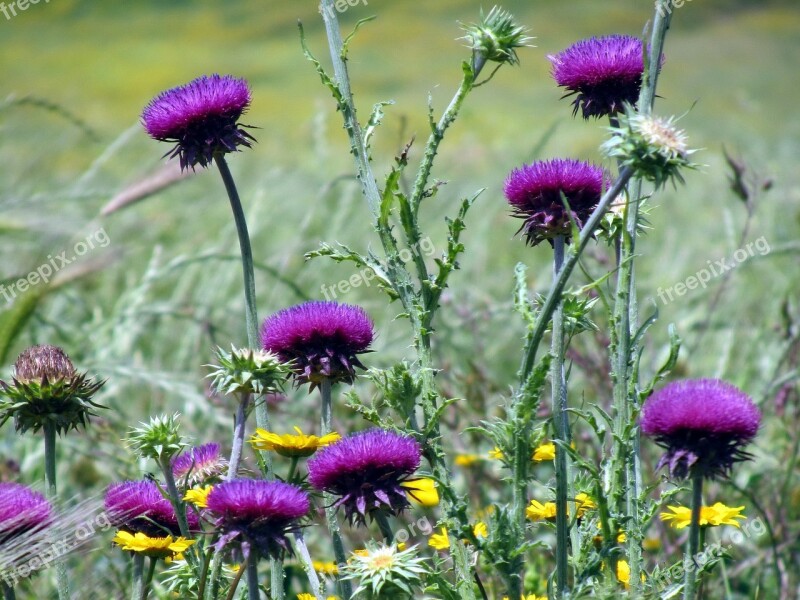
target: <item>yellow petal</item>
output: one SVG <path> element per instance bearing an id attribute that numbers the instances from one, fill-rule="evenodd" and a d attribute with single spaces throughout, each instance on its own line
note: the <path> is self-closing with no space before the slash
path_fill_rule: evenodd
<path id="1" fill-rule="evenodd" d="M 431 507 L 439 505 L 439 497 L 434 480 L 429 478 L 420 478 L 403 482 L 399 485 L 407 490 L 406 494 L 410 500 L 425 507 Z"/>

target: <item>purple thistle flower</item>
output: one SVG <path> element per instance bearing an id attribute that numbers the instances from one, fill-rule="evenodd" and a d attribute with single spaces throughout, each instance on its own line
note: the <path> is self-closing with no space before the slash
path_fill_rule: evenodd
<path id="1" fill-rule="evenodd" d="M 214 75 L 197 78 L 186 84 L 162 92 L 147 105 L 142 114 L 142 123 L 150 136 L 157 140 L 176 143 L 174 149 L 166 154 L 171 157 L 179 156 L 182 170 L 199 164 L 204 168 L 211 162 L 215 154 L 237 151 L 238 146 L 251 147 L 251 141 L 256 141 L 236 122 L 250 105 L 251 96 L 247 81 L 229 76 Z"/>
<path id="2" fill-rule="evenodd" d="M 572 159 L 553 159 L 531 163 L 512 171 L 505 181 L 504 193 L 512 209 L 512 216 L 525 220 L 519 231 L 524 231 L 528 243 L 534 246 L 546 239 L 561 235 L 569 236 L 571 229 L 570 217 L 581 228 L 601 199 L 604 188 L 610 183 L 606 174 L 602 168 L 589 163 Z M 564 197 L 569 205 L 570 213 L 565 208 Z"/>
<path id="3" fill-rule="evenodd" d="M 678 478 L 685 478 L 692 472 L 698 472 L 709 478 L 730 473 L 733 463 L 751 458 L 742 448 L 756 436 L 760 423 L 760 411 L 746 394 L 733 385 L 717 379 L 697 379 L 674 382 L 657 391 L 645 402 L 640 423 L 642 432 L 667 449 L 657 468 L 668 466 L 671 475 Z"/>
<path id="4" fill-rule="evenodd" d="M 125 481 L 112 484 L 108 487 L 104 500 L 105 510 L 112 525 L 131 533 L 141 532 L 151 537 L 163 537 L 167 535 L 180 535 L 178 521 L 171 502 L 163 496 L 155 482 L 149 481 Z M 189 529 L 193 531 L 199 530 L 199 516 L 191 507 L 186 514 Z"/>
<path id="5" fill-rule="evenodd" d="M 420 464 L 421 448 L 415 440 L 386 430 L 373 429 L 348 436 L 320 450 L 307 464 L 310 484 L 315 488 L 339 496 L 334 506 L 344 505 L 348 521 L 365 524 L 367 513 L 377 510 L 386 509 L 396 514 L 409 506 L 406 491 L 400 484 L 417 470 Z"/>
<path id="6" fill-rule="evenodd" d="M 51 518 L 51 505 L 43 495 L 21 484 L 10 482 L 1 482 L 0 487 L 0 545 L 19 535 L 28 535 L 49 525 Z"/>
<path id="7" fill-rule="evenodd" d="M 625 102 L 635 106 L 639 95 L 643 71 L 643 48 L 641 40 L 632 36 L 615 34 L 599 38 L 594 37 L 577 42 L 561 52 L 547 57 L 552 62 L 552 75 L 558 85 L 568 90 L 565 96 L 576 95 L 573 105 L 575 115 L 580 107 L 584 119 L 612 115 L 622 109 Z"/>
<path id="8" fill-rule="evenodd" d="M 207 500 L 207 510 L 216 517 L 215 525 L 223 533 L 217 545 L 218 551 L 232 540 L 237 540 L 244 556 L 248 555 L 251 547 L 255 547 L 261 556 L 279 557 L 284 551 L 290 551 L 286 535 L 287 530 L 295 525 L 298 520 L 308 513 L 310 506 L 308 495 L 296 486 L 278 481 L 237 479 L 217 484 L 209 494 Z"/>
<path id="9" fill-rule="evenodd" d="M 355 367 L 364 368 L 356 355 L 367 352 L 373 339 L 373 323 L 364 310 L 356 306 L 328 301 L 310 301 L 278 311 L 264 321 L 261 334 L 264 349 L 276 354 L 285 362 L 293 360 L 298 385 L 311 381 L 311 390 L 326 376 L 333 383 L 340 381 L 352 383 L 355 377 Z"/>
<path id="10" fill-rule="evenodd" d="M 178 482 L 187 481 L 190 486 L 217 476 L 223 471 L 226 465 L 226 460 L 220 455 L 220 444 L 213 442 L 194 447 L 174 458 L 172 462 L 173 475 Z"/>

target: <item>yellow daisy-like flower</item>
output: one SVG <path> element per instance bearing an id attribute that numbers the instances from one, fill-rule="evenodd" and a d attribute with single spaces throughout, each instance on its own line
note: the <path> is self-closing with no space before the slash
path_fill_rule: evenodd
<path id="1" fill-rule="evenodd" d="M 183 560 L 183 552 L 196 543 L 194 540 L 189 540 L 183 537 L 174 538 L 171 536 L 161 538 L 155 537 L 150 537 L 140 532 L 134 534 L 124 531 L 118 531 L 112 541 L 124 550 L 143 554 L 149 557 L 158 558 L 164 558 L 169 562 L 173 560 Z"/>
<path id="2" fill-rule="evenodd" d="M 406 495 L 411 501 L 425 507 L 431 507 L 439 505 L 439 497 L 434 480 L 429 478 L 421 478 L 403 482 L 399 485 L 407 490 Z"/>
<path id="3" fill-rule="evenodd" d="M 309 593 L 298 593 L 297 596 L 297 600 L 316 600 L 316 598 L 313 594 Z M 338 600 L 336 596 L 329 596 L 328 595 L 327 600 Z"/>
<path id="4" fill-rule="evenodd" d="M 536 448 L 531 459 L 535 462 L 549 461 L 554 460 L 555 456 L 555 444 L 551 442 L 540 444 L 537 448 Z"/>
<path id="5" fill-rule="evenodd" d="M 713 506 L 705 506 L 701 507 L 699 525 L 705 527 L 709 526 L 730 525 L 740 527 L 739 522 L 734 519 L 745 519 L 744 515 L 740 514 L 745 506 L 735 507 L 729 507 L 717 501 Z M 692 511 L 690 507 L 674 506 L 668 506 L 668 509 L 673 512 L 664 512 L 660 514 L 661 521 L 671 521 L 670 526 L 679 530 L 688 527 L 691 523 L 691 515 Z"/>
<path id="6" fill-rule="evenodd" d="M 489 451 L 488 455 L 490 459 L 497 460 L 503 460 L 504 456 L 504 454 L 500 448 L 496 446 L 493 450 Z"/>
<path id="7" fill-rule="evenodd" d="M 482 458 L 480 455 L 472 454 L 459 454 L 455 456 L 454 463 L 457 466 L 464 467 L 468 467 L 473 465 L 482 460 Z"/>
<path id="8" fill-rule="evenodd" d="M 213 488 L 213 486 L 209 485 L 188 489 L 183 498 L 184 501 L 190 503 L 199 508 L 207 508 L 207 499 L 209 494 Z"/>
<path id="9" fill-rule="evenodd" d="M 477 522 L 473 529 L 473 533 L 476 538 L 488 538 L 488 528 L 484 522 Z"/>
<path id="10" fill-rule="evenodd" d="M 534 521 L 555 519 L 556 515 L 556 504 L 553 502 L 547 502 L 543 504 L 535 500 L 531 500 L 530 504 L 526 509 L 526 515 L 528 519 Z"/>
<path id="11" fill-rule="evenodd" d="M 338 567 L 336 563 L 331 561 L 313 561 L 312 564 L 315 571 L 323 575 L 334 575 L 338 574 Z"/>
<path id="12" fill-rule="evenodd" d="M 618 581 L 622 583 L 627 591 L 630 587 L 630 580 L 631 572 L 629 563 L 625 559 L 621 559 L 617 561 L 617 569 L 616 567 L 617 577 Z M 644 573 L 641 573 L 640 577 L 642 582 L 644 582 L 646 578 Z"/>
<path id="13" fill-rule="evenodd" d="M 578 493 L 575 498 L 575 500 L 577 507 L 577 515 L 580 519 L 585 513 L 588 510 L 597 508 L 597 506 L 593 499 L 585 493 Z"/>
<path id="14" fill-rule="evenodd" d="M 442 526 L 441 533 L 437 534 L 432 534 L 429 539 L 428 544 L 431 548 L 432 547 L 437 550 L 444 550 L 449 549 L 450 545 L 448 533 L 446 528 Z"/>
<path id="15" fill-rule="evenodd" d="M 320 448 L 328 445 L 342 438 L 338 433 L 333 432 L 320 437 L 313 435 L 305 435 L 299 427 L 294 427 L 296 434 L 279 434 L 260 429 L 256 429 L 256 434 L 249 441 L 257 450 L 273 451 L 282 456 L 289 457 L 307 457 L 312 455 Z"/>

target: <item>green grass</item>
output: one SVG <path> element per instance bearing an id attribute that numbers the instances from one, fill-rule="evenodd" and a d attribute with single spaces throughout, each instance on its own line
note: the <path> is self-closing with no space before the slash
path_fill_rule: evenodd
<path id="1" fill-rule="evenodd" d="M 0 23 L 2 96 L 33 97 L 56 103 L 60 111 L 32 104 L 0 103 L 0 227 L 4 261 L 0 279 L 15 280 L 102 225 L 113 242 L 78 264 L 92 270 L 37 301 L 20 335 L 7 342 L 6 365 L 28 344 L 47 341 L 64 345 L 82 367 L 109 379 L 102 400 L 112 408 L 99 425 L 66 441 L 73 460 L 64 476 L 75 493 L 99 492 L 113 478 L 138 475 L 140 466 L 119 447 L 125 428 L 156 412 L 179 410 L 186 415 L 187 430 L 199 440 L 226 435 L 232 409 L 209 402 L 202 381 L 213 344 L 244 343 L 243 306 L 235 233 L 218 175 L 205 172 L 107 218 L 98 217 L 100 209 L 117 191 L 157 169 L 164 149 L 135 126 L 142 108 L 155 93 L 206 72 L 229 72 L 251 80 L 255 101 L 244 122 L 256 126 L 257 147 L 230 159 L 248 213 L 256 260 L 271 269 L 256 272 L 261 317 L 300 299 L 282 279 L 292 280 L 309 298 L 352 273 L 349 267 L 302 259 L 322 241 L 377 248 L 365 204 L 351 176 L 353 168 L 338 113 L 300 49 L 296 21 L 303 20 L 312 50 L 327 64 L 327 43 L 313 3 L 235 1 L 104 3 L 53 0 Z M 800 52 L 800 12 L 792 2 L 737 3 L 696 1 L 677 9 L 668 41 L 657 112 L 679 114 L 705 168 L 688 175 L 686 186 L 657 195 L 649 217 L 654 230 L 640 241 L 639 281 L 644 314 L 651 310 L 657 289 L 674 285 L 715 259 L 732 256 L 745 214 L 729 191 L 721 153 L 723 145 L 775 181 L 757 211 L 749 239 L 765 236 L 774 252 L 738 267 L 701 347 L 680 359 L 682 375 L 727 377 L 762 401 L 770 418 L 773 390 L 765 390 L 781 347 L 781 305 L 789 298 L 796 302 L 800 182 L 795 160 L 800 150 L 800 121 L 794 108 Z M 444 300 L 436 350 L 445 393 L 468 400 L 452 417 L 466 425 L 476 412 L 493 413 L 515 380 L 521 332 L 510 305 L 514 264 L 526 261 L 535 290 L 545 292 L 550 279 L 547 250 L 524 247 L 502 196 L 502 182 L 509 169 L 531 159 L 539 141 L 555 126 L 539 157 L 566 155 L 598 160 L 605 123 L 576 121 L 550 78 L 547 57 L 580 37 L 617 32 L 640 34 L 651 4 L 634 0 L 562 3 L 517 1 L 506 4 L 531 30 L 536 47 L 521 51 L 521 67 L 502 69 L 490 84 L 476 90 L 443 145 L 434 176 L 448 182 L 424 209 L 437 250 L 445 245 L 444 215 L 453 213 L 459 199 L 485 188 L 467 220 L 466 254 Z M 341 15 L 347 30 L 360 18 L 376 15 L 352 43 L 349 66 L 362 119 L 377 100 L 394 99 L 376 142 L 376 171 L 380 173 L 411 136 L 417 136 L 411 159 L 417 160 L 426 135 L 426 105 L 429 92 L 438 115 L 450 100 L 466 57 L 457 22 L 477 20 L 481 2 L 446 0 L 425 4 L 372 0 Z M 708 288 L 661 307 L 642 363 L 648 375 L 663 357 L 667 323 L 675 322 L 690 348 L 716 288 Z M 369 364 L 382 367 L 411 354 L 406 326 L 374 287 L 359 288 L 342 299 L 365 305 L 381 331 Z M 26 481 L 38 479 L 37 442 L 17 438 L 8 424 L 0 441 L 2 456 L 22 461 Z M 755 452 L 760 464 L 772 469 L 769 454 L 784 457 L 791 439 L 784 423 L 771 417 Z M 306 392 L 290 391 L 292 401 L 278 419 L 282 427 L 305 422 Z M 605 402 L 586 373 L 576 373 L 575 398 Z M 16 304 L 0 314 L 0 325 L 10 323 Z M 598 243 L 589 256 L 605 258 L 609 252 Z M 596 275 L 602 268 L 589 258 L 587 267 Z M 745 468 L 740 485 L 759 470 Z M 201 253 L 204 261 L 180 262 Z M 582 350 L 598 353 L 588 341 Z"/>

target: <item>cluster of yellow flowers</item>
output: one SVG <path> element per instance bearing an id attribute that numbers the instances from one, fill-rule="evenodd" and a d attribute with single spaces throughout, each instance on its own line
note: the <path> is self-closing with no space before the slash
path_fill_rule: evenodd
<path id="1" fill-rule="evenodd" d="M 740 512 L 744 510 L 744 506 L 736 507 L 729 507 L 719 501 L 712 506 L 701 506 L 699 525 L 705 527 L 709 526 L 732 525 L 736 527 L 740 527 L 739 522 L 735 519 L 743 519 L 746 517 Z M 691 519 L 692 511 L 690 507 L 674 506 L 668 506 L 669 512 L 661 513 L 660 517 L 662 521 L 671 521 L 670 525 L 676 529 L 682 529 L 691 525 Z"/>
<path id="2" fill-rule="evenodd" d="M 533 521 L 556 519 L 556 502 L 547 502 L 543 504 L 535 500 L 531 500 L 530 504 L 526 510 L 526 517 Z M 597 508 L 595 503 L 586 493 L 578 493 L 574 500 L 577 506 L 577 517 L 582 518 L 587 510 Z"/>

